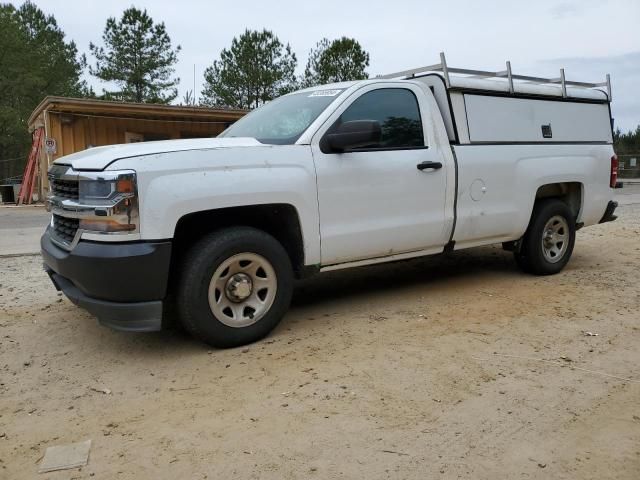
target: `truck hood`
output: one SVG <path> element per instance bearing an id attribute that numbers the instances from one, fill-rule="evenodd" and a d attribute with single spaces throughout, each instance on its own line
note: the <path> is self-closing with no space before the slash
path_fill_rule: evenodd
<path id="1" fill-rule="evenodd" d="M 202 139 L 189 139 L 145 142 L 113 145 L 92 148 L 59 158 L 53 163 L 60 165 L 70 165 L 75 170 L 88 170 L 97 171 L 102 170 L 115 161 L 120 159 L 164 153 L 181 151 L 229 148 L 252 147 L 263 145 L 254 138 L 204 138 Z"/>

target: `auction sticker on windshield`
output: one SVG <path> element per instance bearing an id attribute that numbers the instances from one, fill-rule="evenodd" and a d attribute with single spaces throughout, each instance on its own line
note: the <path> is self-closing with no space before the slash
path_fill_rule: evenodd
<path id="1" fill-rule="evenodd" d="M 312 92 L 309 96 L 310 97 L 322 97 L 326 96 L 331 97 L 335 96 L 342 92 L 342 90 L 338 89 L 334 89 L 330 90 L 320 90 Z"/>

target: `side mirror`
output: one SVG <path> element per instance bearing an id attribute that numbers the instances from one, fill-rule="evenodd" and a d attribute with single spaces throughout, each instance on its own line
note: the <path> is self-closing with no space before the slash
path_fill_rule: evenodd
<path id="1" fill-rule="evenodd" d="M 381 140 L 382 132 L 381 126 L 379 122 L 374 120 L 356 120 L 345 122 L 339 125 L 333 132 L 326 134 L 321 143 L 321 150 L 325 153 L 339 153 L 359 148 L 370 146 L 377 146 Z"/>

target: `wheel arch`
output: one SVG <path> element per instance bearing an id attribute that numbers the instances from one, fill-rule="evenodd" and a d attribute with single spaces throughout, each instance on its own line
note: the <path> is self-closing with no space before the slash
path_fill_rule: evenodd
<path id="1" fill-rule="evenodd" d="M 273 203 L 271 204 L 260 204 L 204 210 L 190 213 L 183 216 L 177 221 L 174 232 L 173 240 L 172 267 L 178 264 L 181 256 L 190 246 L 203 236 L 213 231 L 235 226 L 250 226 L 268 233 L 281 243 L 288 254 L 296 277 L 300 278 L 309 274 L 309 269 L 305 268 L 305 248 L 300 216 L 297 210 L 293 205 L 285 203 Z"/>
<path id="2" fill-rule="evenodd" d="M 561 182 L 547 183 L 539 186 L 535 195 L 534 204 L 542 199 L 552 198 L 556 198 L 562 201 L 568 205 L 577 223 L 581 217 L 584 194 L 584 183 L 568 181 L 570 182 Z"/>

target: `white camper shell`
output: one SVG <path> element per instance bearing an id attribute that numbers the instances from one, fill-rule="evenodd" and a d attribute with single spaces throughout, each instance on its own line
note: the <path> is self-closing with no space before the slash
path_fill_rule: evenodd
<path id="1" fill-rule="evenodd" d="M 611 87 L 609 75 L 603 83 L 574 82 L 565 80 L 564 69 L 560 69 L 560 78 L 532 77 L 512 74 L 510 62 L 506 62 L 507 69 L 502 72 L 490 72 L 448 67 L 443 53 L 440 64 L 385 75 L 379 78 L 399 78 L 421 81 L 429 86 L 441 111 L 449 139 L 452 143 L 467 144 L 565 143 L 570 142 L 590 143 L 612 142 L 612 129 L 609 104 L 611 99 Z"/>

